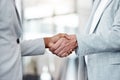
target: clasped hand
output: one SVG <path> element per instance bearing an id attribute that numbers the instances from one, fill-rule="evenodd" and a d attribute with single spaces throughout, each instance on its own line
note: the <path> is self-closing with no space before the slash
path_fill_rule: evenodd
<path id="1" fill-rule="evenodd" d="M 56 35 L 52 37 L 50 37 L 46 39 L 45 40 L 46 47 L 49 48 L 50 51 L 54 54 L 60 57 L 65 57 L 71 54 L 72 52 L 73 51 L 74 51 L 77 46 L 77 42 L 76 37 L 75 35 L 59 34 Z"/>

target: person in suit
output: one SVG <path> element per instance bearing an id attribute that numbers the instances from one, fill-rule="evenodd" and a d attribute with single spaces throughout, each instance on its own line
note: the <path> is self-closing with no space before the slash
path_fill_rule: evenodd
<path id="1" fill-rule="evenodd" d="M 21 41 L 19 40 L 22 34 L 22 28 L 21 23 L 17 9 L 15 5 L 15 0 L 0 0 L 0 80 L 22 80 L 22 58 L 20 57 L 25 56 L 40 55 L 44 54 L 45 50 L 45 48 L 50 48 L 50 45 L 55 43 L 58 39 L 62 38 L 66 38 L 67 41 L 67 39 L 66 34 L 58 34 L 52 37 L 49 37 L 41 38 L 33 40 L 25 41 Z"/>
<path id="2" fill-rule="evenodd" d="M 58 43 L 62 43 L 59 41 L 56 43 L 56 47 L 54 46 L 49 50 L 53 51 L 56 55 L 64 57 L 63 56 L 63 54 L 67 53 L 67 51 L 76 49 L 76 53 L 79 57 L 79 79 L 77 80 L 120 80 L 120 0 L 95 0 L 91 14 L 91 15 L 87 24 L 84 30 L 85 30 L 85 33 L 79 33 L 76 35 L 71 35 L 71 41 L 69 41 L 69 43 L 62 45 Z M 76 44 L 78 45 L 73 45 Z M 63 40 L 62 42 L 64 42 Z M 75 47 L 72 47 L 73 46 Z"/>

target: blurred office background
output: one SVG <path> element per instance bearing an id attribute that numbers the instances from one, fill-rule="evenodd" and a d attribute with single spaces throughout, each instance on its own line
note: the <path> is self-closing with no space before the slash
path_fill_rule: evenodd
<path id="1" fill-rule="evenodd" d="M 21 4 L 19 6 L 18 4 L 20 15 L 21 15 L 21 19 L 23 23 L 23 40 L 35 39 L 38 38 L 55 35 L 55 34 L 60 33 L 67 33 L 71 34 L 82 33 L 84 27 L 87 22 L 89 15 L 91 11 L 92 5 L 94 0 L 23 0 L 17 2 Z M 24 80 L 77 80 L 78 74 L 77 76 L 78 66 L 78 59 L 74 52 L 69 56 L 65 58 L 60 58 L 55 55 L 53 55 L 50 51 L 46 49 L 45 55 L 34 56 L 24 57 L 23 60 L 23 64 Z"/>

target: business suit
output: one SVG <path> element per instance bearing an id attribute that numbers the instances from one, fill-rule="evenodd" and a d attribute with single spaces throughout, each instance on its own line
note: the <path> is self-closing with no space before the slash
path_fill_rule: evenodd
<path id="1" fill-rule="evenodd" d="M 39 39 L 26 41 L 19 43 L 20 42 L 16 39 L 19 39 L 22 34 L 22 28 L 21 23 L 19 18 L 18 13 L 15 6 L 14 1 L 15 0 L 0 0 L 0 80 L 22 80 L 22 67 L 21 56 L 34 55 L 43 54 L 45 50 L 44 40 L 43 39 Z"/>
<path id="2" fill-rule="evenodd" d="M 120 80 L 120 44 L 120 0 L 108 0 L 106 7 L 105 6 L 104 10 L 100 16 L 98 16 L 99 18 L 96 23 L 97 24 L 92 27 L 91 26 L 92 20 L 95 12 L 101 0 L 95 0 L 92 12 L 87 25 L 85 28 L 85 33 L 81 34 L 77 35 L 78 47 L 76 51 L 79 56 L 79 80 Z M 87 55 L 87 65 L 85 61 L 85 56 Z"/>

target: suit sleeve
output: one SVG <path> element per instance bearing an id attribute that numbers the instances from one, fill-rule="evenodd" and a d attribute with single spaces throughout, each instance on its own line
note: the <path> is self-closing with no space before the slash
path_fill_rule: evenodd
<path id="1" fill-rule="evenodd" d="M 85 35 L 81 34 L 77 35 L 78 47 L 76 50 L 76 52 L 78 55 L 85 56 L 83 55 L 98 54 L 104 52 L 116 52 L 120 51 L 120 6 L 119 6 L 117 11 L 114 17 L 114 21 L 112 25 L 111 24 L 111 29 L 105 32 L 106 33 L 100 32 L 99 34 L 95 33 L 91 34 L 83 34 Z"/>
<path id="2" fill-rule="evenodd" d="M 30 40 L 21 42 L 21 50 L 22 56 L 27 56 L 40 55 L 44 54 L 45 50 L 45 46 L 44 41 L 41 37 L 40 39 Z"/>

